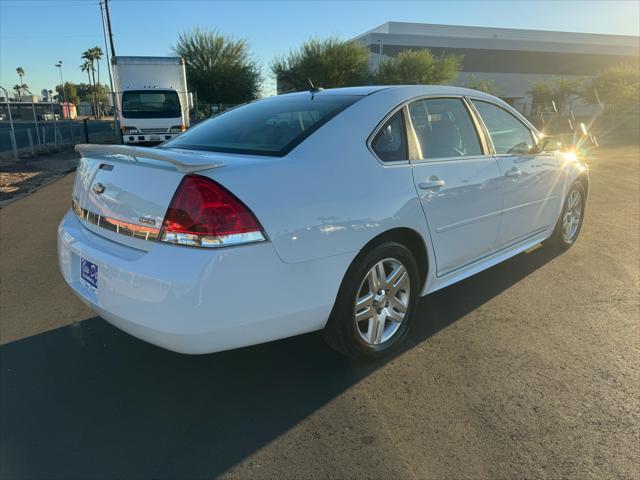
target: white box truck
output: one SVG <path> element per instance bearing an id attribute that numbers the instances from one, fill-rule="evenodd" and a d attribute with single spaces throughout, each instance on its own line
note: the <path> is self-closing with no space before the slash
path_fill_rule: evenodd
<path id="1" fill-rule="evenodd" d="M 127 144 L 144 144 L 165 142 L 189 128 L 189 110 L 192 106 L 192 96 L 187 90 L 186 74 L 184 60 L 179 57 L 150 57 L 116 56 L 111 59 L 114 79 L 114 87 L 123 142 Z"/>

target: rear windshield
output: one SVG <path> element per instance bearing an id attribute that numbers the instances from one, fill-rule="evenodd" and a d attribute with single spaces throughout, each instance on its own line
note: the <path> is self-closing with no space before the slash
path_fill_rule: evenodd
<path id="1" fill-rule="evenodd" d="M 122 96 L 122 116 L 126 118 L 175 118 L 181 116 L 180 104 L 177 92 L 172 90 L 162 91 L 155 91 L 144 90 L 140 91 L 125 91 Z"/>
<path id="2" fill-rule="evenodd" d="M 174 139 L 164 143 L 162 147 L 192 149 L 209 151 L 277 156 L 285 155 L 326 122 L 362 97 L 341 95 L 312 95 L 307 96 L 277 97 L 254 102 L 223 113 L 200 124 Z"/>

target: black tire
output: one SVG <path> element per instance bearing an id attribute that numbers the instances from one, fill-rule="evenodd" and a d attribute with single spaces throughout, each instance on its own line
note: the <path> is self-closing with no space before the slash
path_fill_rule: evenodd
<path id="1" fill-rule="evenodd" d="M 565 199 L 562 210 L 552 234 L 544 243 L 552 248 L 563 251 L 571 247 L 576 241 L 580 233 L 584 218 L 586 202 L 586 192 L 583 184 L 579 181 L 575 181 L 571 186 Z M 580 195 L 580 205 L 581 213 L 576 232 L 568 240 L 563 233 L 563 221 L 569 208 L 569 200 L 574 191 L 577 191 Z"/>
<path id="2" fill-rule="evenodd" d="M 398 242 L 386 241 L 358 255 L 348 270 L 342 283 L 330 318 L 323 332 L 324 339 L 332 348 L 352 358 L 360 360 L 376 360 L 389 354 L 399 346 L 405 338 L 414 319 L 420 287 L 419 271 L 414 256 L 408 248 Z M 409 278 L 409 292 L 404 291 L 397 294 L 405 296 L 408 302 L 405 314 L 396 331 L 387 340 L 375 345 L 370 344 L 365 341 L 359 332 L 360 328 L 356 323 L 354 310 L 356 297 L 361 291 L 366 276 L 373 267 L 380 262 L 388 260 L 399 261 L 404 267 Z"/>

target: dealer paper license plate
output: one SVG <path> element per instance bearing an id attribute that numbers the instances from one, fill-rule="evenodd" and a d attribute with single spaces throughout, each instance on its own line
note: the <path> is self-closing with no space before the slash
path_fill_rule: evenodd
<path id="1" fill-rule="evenodd" d="M 97 290 L 98 286 L 98 266 L 95 264 L 81 257 L 81 279 L 83 284 L 89 288 L 93 290 Z"/>

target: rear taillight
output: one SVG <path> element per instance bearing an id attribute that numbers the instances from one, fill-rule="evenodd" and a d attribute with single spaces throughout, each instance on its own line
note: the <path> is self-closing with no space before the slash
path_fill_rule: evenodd
<path id="1" fill-rule="evenodd" d="M 216 247 L 263 241 L 265 237 L 259 223 L 250 210 L 238 199 L 224 188 L 209 178 L 197 175 L 187 175 L 182 180 L 171 202 L 164 219 L 160 235 L 160 241 L 181 245 L 201 247 Z"/>

